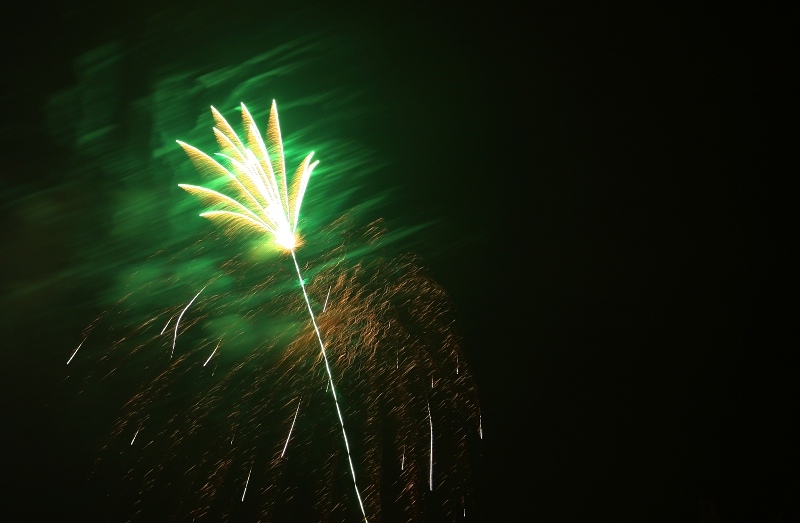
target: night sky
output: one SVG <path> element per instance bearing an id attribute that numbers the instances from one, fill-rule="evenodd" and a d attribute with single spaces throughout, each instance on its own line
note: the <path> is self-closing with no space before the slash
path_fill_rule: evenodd
<path id="1" fill-rule="evenodd" d="M 588 8 L 576 5 L 518 11 L 498 4 L 434 6 L 412 3 L 350 7 L 316 6 L 311 2 L 249 3 L 238 1 L 209 3 L 75 3 L 63 6 L 14 7 L 3 15 L 2 220 L 2 428 L 2 521 L 104 520 L 84 479 L 109 426 L 77 414 L 104 410 L 104 400 L 77 408 L 64 364 L 107 295 L 117 254 L 131 248 L 114 245 L 114 206 L 95 203 L 113 193 L 113 183 L 85 164 L 77 138 L 88 136 L 103 162 L 138 154 L 129 174 L 152 159 L 154 121 L 145 109 L 158 82 L 175 74 L 220 71 L 302 37 L 321 58 L 273 83 L 255 81 L 264 100 L 246 100 L 249 106 L 334 92 L 345 100 L 340 132 L 381 159 L 360 189 L 391 192 L 369 212 L 397 228 L 427 225 L 406 241 L 449 293 L 480 400 L 484 435 L 475 468 L 477 521 L 800 521 L 798 369 L 792 220 L 798 139 L 790 49 L 797 33 L 786 13 L 705 7 Z M 213 91 L 182 106 L 189 119 L 171 124 L 177 140 L 201 121 L 208 128 Z M 101 48 L 114 55 L 114 66 L 91 74 L 76 64 Z M 302 122 L 316 118 L 312 105 L 295 113 Z M 162 187 L 152 177 L 139 194 Z M 281 122 L 291 126 L 292 109 L 285 110 Z M 175 186 L 174 174 L 164 173 L 164 185 Z M 91 132 L 113 121 L 109 134 Z"/>

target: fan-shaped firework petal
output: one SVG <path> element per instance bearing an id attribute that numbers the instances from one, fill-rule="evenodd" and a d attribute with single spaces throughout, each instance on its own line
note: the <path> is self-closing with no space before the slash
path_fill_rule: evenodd
<path id="1" fill-rule="evenodd" d="M 235 159 L 218 153 L 219 156 L 228 160 L 231 166 L 231 173 L 234 178 L 245 187 L 253 195 L 259 197 L 259 207 L 266 207 L 275 201 L 274 192 L 269 184 L 265 184 L 264 178 L 261 173 L 254 164 L 255 160 L 247 157 L 243 163 Z M 248 151 L 249 154 L 253 154 Z"/>
<path id="2" fill-rule="evenodd" d="M 314 153 L 312 151 L 304 160 L 298 168 L 293 178 L 292 190 L 290 196 L 294 206 L 292 218 L 292 231 L 296 233 L 302 201 L 311 175 L 313 170 L 319 162 L 317 161 L 309 165 L 309 163 Z"/>
<path id="3" fill-rule="evenodd" d="M 217 127 L 213 127 L 213 131 L 221 150 L 219 154 L 223 155 L 230 158 L 235 158 L 244 163 L 245 159 L 242 149 L 241 151 L 227 134 Z M 235 134 L 234 132 L 234 138 L 238 139 Z"/>
<path id="4" fill-rule="evenodd" d="M 233 146 L 241 155 L 246 148 L 237 135 L 237 134 L 219 111 L 212 106 L 211 109 L 217 129 L 232 142 Z M 225 144 L 221 143 L 219 144 L 224 150 Z"/>
<path id="5" fill-rule="evenodd" d="M 260 228 L 274 234 L 274 229 L 260 217 L 255 213 L 237 201 L 223 194 L 216 191 L 199 186 L 184 184 L 179 184 L 180 187 L 190 193 L 199 197 L 212 205 L 221 205 L 232 208 L 238 211 L 230 211 L 247 218 L 247 219 L 259 224 Z"/>
<path id="6" fill-rule="evenodd" d="M 221 178 L 228 181 L 238 199 L 255 209 L 259 209 L 267 205 L 267 201 L 259 202 L 257 196 L 261 195 L 258 187 L 250 180 L 249 176 L 238 176 L 208 155 L 196 148 L 181 141 L 177 141 L 191 159 L 196 168 L 207 177 L 218 180 Z M 230 157 L 223 155 L 222 156 L 233 163 Z"/>
<path id="7" fill-rule="evenodd" d="M 276 102 L 273 100 L 271 107 L 267 131 L 268 147 L 276 179 L 283 192 L 285 207 L 288 211 L 290 207 L 288 199 L 288 192 L 283 144 L 281 134 Z"/>
<path id="8" fill-rule="evenodd" d="M 242 118 L 242 122 L 245 133 L 245 137 L 248 149 L 256 157 L 264 172 L 272 176 L 273 171 L 270 159 L 270 155 L 257 127 L 254 119 L 244 103 L 241 104 Z"/>

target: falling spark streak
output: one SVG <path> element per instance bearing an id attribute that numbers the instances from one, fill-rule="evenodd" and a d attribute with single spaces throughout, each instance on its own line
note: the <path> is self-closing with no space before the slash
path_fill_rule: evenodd
<path id="1" fill-rule="evenodd" d="M 69 364 L 77 353 L 78 351 L 81 347 L 88 337 L 87 337 L 81 342 L 68 360 L 67 363 L 68 366 Z"/>
<path id="2" fill-rule="evenodd" d="M 291 435 L 299 410 L 301 400 L 302 399 L 298 400 L 298 404 L 290 429 L 284 448 L 281 455 L 281 458 L 283 458 L 288 446 Z"/>
<path id="3" fill-rule="evenodd" d="M 292 257 L 301 287 L 311 319 L 320 347 L 328 376 L 329 385 L 332 393 L 340 423 L 354 485 L 361 510 L 366 522 L 367 520 L 361 496 L 358 487 L 348 441 L 340 408 L 326 351 L 305 287 L 300 269 L 295 256 L 294 250 L 291 250 Z"/>
<path id="4" fill-rule="evenodd" d="M 247 487 L 249 483 L 250 475 L 251 475 L 253 466 L 251 464 L 251 468 L 247 478 L 243 493 L 241 500 L 243 503 L 246 493 Z"/>
<path id="5" fill-rule="evenodd" d="M 162 329 L 160 335 L 163 335 L 172 319 L 174 318 L 175 314 L 174 314 L 172 315 L 171 315 L 167 322 Z"/>
<path id="6" fill-rule="evenodd" d="M 401 471 L 404 470 L 405 454 L 405 444 L 403 447 L 403 451 L 401 459 Z"/>
<path id="7" fill-rule="evenodd" d="M 181 320 L 183 315 L 186 311 L 200 294 L 208 285 L 208 284 L 202 288 L 192 299 L 181 312 L 176 322 L 174 330 L 174 335 L 171 354 L 170 359 L 173 356 L 177 338 L 179 324 Z"/>
<path id="8" fill-rule="evenodd" d="M 433 429 L 432 420 L 429 402 L 427 404 L 429 421 L 430 427 L 430 452 L 429 475 L 429 483 L 430 491 L 433 491 Z"/>
<path id="9" fill-rule="evenodd" d="M 452 330 L 446 294 L 412 255 L 387 258 L 371 253 L 342 268 L 332 263 L 341 245 L 309 257 L 298 247 L 300 258 L 291 263 L 299 268 L 324 346 L 333 379 L 322 373 L 323 358 L 298 293 L 297 273 L 290 270 L 288 251 L 284 250 L 266 281 L 261 270 L 246 271 L 255 266 L 237 253 L 219 267 L 228 275 L 241 279 L 242 286 L 214 288 L 188 317 L 182 332 L 185 336 L 179 358 L 153 365 L 141 385 L 132 391 L 112 431 L 114 440 L 102 449 L 111 457 L 106 465 L 140 487 L 116 519 L 147 518 L 190 519 L 208 514 L 211 507 L 234 512 L 225 493 L 232 479 L 234 491 L 246 460 L 252 461 L 240 501 L 243 507 L 256 458 L 271 446 L 273 454 L 260 469 L 256 496 L 248 504 L 262 513 L 285 513 L 308 495 L 320 501 L 302 509 L 311 521 L 359 519 L 349 486 L 331 479 L 347 472 L 327 390 L 333 382 L 349 417 L 345 426 L 353 440 L 351 464 L 359 463 L 357 490 L 363 490 L 363 505 L 370 521 L 390 519 L 397 509 L 410 519 L 428 513 L 427 505 L 450 521 L 458 520 L 458 504 L 464 507 L 472 489 L 470 459 L 482 459 L 482 454 L 469 455 L 475 433 L 474 417 L 481 415 L 466 359 L 463 374 L 452 376 L 454 358 L 460 371 L 459 339 Z M 218 278 L 193 273 L 193 284 L 183 285 L 178 297 L 158 306 L 156 315 L 150 300 L 133 310 L 136 331 L 124 330 L 122 342 L 114 342 L 112 357 L 99 362 L 116 370 L 129 352 L 155 344 L 164 347 L 164 336 L 155 331 L 163 316 L 171 315 L 168 331 L 190 300 L 184 299 L 194 288 L 213 285 Z M 202 365 L 215 358 L 223 339 L 234 348 L 257 347 L 234 365 L 220 356 L 211 368 L 221 370 L 221 380 L 197 374 L 196 364 L 215 338 L 218 342 Z M 331 226 L 332 234 L 344 233 L 346 242 L 361 242 L 383 233 L 380 222 L 352 231 L 349 217 Z M 255 322 L 262 311 L 273 313 L 292 329 L 251 330 L 228 322 L 240 318 Z M 324 424 L 325 429 L 296 436 L 291 459 L 286 457 L 301 406 L 307 419 Z M 420 423 L 423 416 L 429 418 L 429 493 L 420 475 L 425 461 Z M 158 410 L 157 404 L 178 389 L 192 404 L 173 413 Z M 134 451 L 142 419 L 153 415 L 161 428 Z M 276 453 L 292 400 L 299 399 L 280 455 Z M 392 452 L 388 446 L 401 448 L 401 474 L 384 457 Z M 165 497 L 163 477 L 172 479 L 172 485 L 191 496 Z M 236 449 L 224 449 L 219 438 L 229 429 L 231 448 L 239 431 L 243 434 Z M 331 284 L 323 301 L 331 305 L 331 312 L 318 306 L 325 283 Z M 308 394 L 319 395 L 319 378 L 327 385 L 318 401 L 309 403 Z M 433 435 L 431 400 L 437 407 L 437 434 Z M 126 453 L 123 445 L 131 427 L 137 428 Z M 404 373 L 399 372 L 399 350 L 404 350 Z M 405 448 L 409 448 L 409 474 L 405 473 Z M 274 243 L 271 237 L 258 234 L 256 241 Z M 397 370 L 391 370 L 391 352 L 395 352 Z M 376 490 L 375 481 L 393 480 Z M 359 415 L 351 419 L 350 400 Z M 239 349 L 226 354 L 239 360 Z M 391 426 L 391 437 L 379 428 Z M 426 411 L 421 411 L 421 400 L 426 398 Z"/>
<path id="10" fill-rule="evenodd" d="M 329 299 L 332 286 L 330 286 L 324 303 L 322 312 L 324 313 L 327 307 L 327 304 Z"/>
<path id="11" fill-rule="evenodd" d="M 210 360 L 216 352 L 221 342 L 220 340 L 212 353 L 208 358 L 203 365 L 205 367 Z"/>
<path id="12" fill-rule="evenodd" d="M 325 347 L 310 302 L 295 254 L 297 228 L 302 201 L 312 172 L 319 161 L 310 162 L 314 152 L 306 156 L 296 171 L 290 196 L 276 103 L 273 99 L 269 117 L 267 135 L 270 147 L 266 147 L 248 109 L 241 103 L 242 116 L 248 128 L 248 138 L 255 138 L 248 149 L 218 111 L 212 107 L 212 112 L 218 125 L 213 131 L 227 145 L 225 153 L 219 155 L 230 162 L 230 170 L 198 149 L 181 141 L 177 142 L 195 163 L 200 163 L 230 180 L 240 201 L 217 191 L 194 185 L 178 184 L 184 190 L 224 208 L 204 212 L 199 215 L 211 219 L 218 219 L 230 225 L 252 228 L 271 234 L 276 244 L 283 249 L 291 253 L 307 308 L 319 343 L 341 427 L 354 486 L 362 514 L 366 523 L 366 515 L 358 485 L 342 416 Z M 173 352 L 178 328 L 176 322 Z"/>
<path id="13" fill-rule="evenodd" d="M 132 446 L 138 434 L 141 429 L 141 426 L 136 432 L 133 437 L 130 444 Z"/>

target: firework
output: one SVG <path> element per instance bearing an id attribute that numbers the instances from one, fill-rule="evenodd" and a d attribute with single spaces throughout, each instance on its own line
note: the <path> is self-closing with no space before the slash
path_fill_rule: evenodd
<path id="1" fill-rule="evenodd" d="M 276 175 L 277 202 L 286 213 L 282 228 L 293 236 L 270 242 L 288 254 L 303 244 L 303 262 L 263 264 L 248 248 L 257 234 L 220 236 L 210 231 L 196 242 L 155 253 L 133 276 L 134 287 L 104 318 L 124 322 L 122 329 L 110 329 L 110 348 L 92 362 L 101 337 L 96 329 L 87 330 L 66 355 L 78 372 L 87 364 L 108 383 L 114 382 L 123 407 L 95 469 L 95 479 L 114 483 L 112 519 L 145 521 L 170 517 L 177 520 L 348 521 L 358 520 L 451 521 L 472 511 L 472 464 L 482 428 L 474 383 L 463 356 L 445 291 L 429 276 L 417 256 L 390 252 L 391 235 L 380 220 L 364 225 L 354 213 L 307 232 L 304 243 L 298 237 L 297 190 Z M 194 192 L 216 207 L 202 214 L 237 230 L 246 229 L 273 234 L 261 225 L 232 215 L 255 217 L 223 199 L 228 193 L 247 203 L 267 201 L 252 191 L 253 199 L 243 199 L 236 188 L 247 187 L 252 178 L 236 183 L 231 176 L 245 174 L 225 167 L 187 145 L 209 185 L 222 180 L 225 184 Z M 278 232 L 280 218 L 253 207 L 248 211 Z M 347 419 L 350 452 L 346 463 L 342 458 L 343 419 Z M 331 411 L 332 375 L 338 376 L 336 417 Z M 351 502 L 354 483 L 364 504 Z M 297 300 L 297 277 L 305 299 Z M 364 483 L 359 493 L 354 471 Z"/>
<path id="2" fill-rule="evenodd" d="M 186 152 L 201 168 L 224 177 L 228 182 L 228 188 L 239 198 L 235 199 L 215 190 L 192 185 L 180 184 L 182 188 L 222 208 L 200 213 L 203 217 L 222 221 L 227 226 L 237 228 L 252 227 L 270 236 L 277 246 L 290 252 L 324 362 L 330 388 L 338 416 L 356 494 L 363 518 L 367 520 L 355 473 L 344 423 L 326 351 L 295 254 L 297 243 L 297 227 L 303 198 L 312 172 L 318 161 L 311 163 L 313 151 L 302 161 L 294 175 L 290 198 L 286 166 L 276 104 L 273 99 L 267 132 L 268 146 L 264 143 L 258 129 L 245 105 L 241 104 L 242 117 L 247 140 L 243 142 L 221 114 L 211 107 L 217 126 L 213 129 L 222 151 L 218 154 L 230 163 L 228 168 L 194 147 L 179 141 Z"/>

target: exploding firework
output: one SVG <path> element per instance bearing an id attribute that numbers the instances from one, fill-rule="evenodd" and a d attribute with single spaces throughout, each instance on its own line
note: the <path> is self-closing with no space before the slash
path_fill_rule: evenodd
<path id="1" fill-rule="evenodd" d="M 302 201 L 312 172 L 318 162 L 310 163 L 313 152 L 308 155 L 296 171 L 290 196 L 276 103 L 273 100 L 268 127 L 268 147 L 264 142 L 247 108 L 241 104 L 243 122 L 247 132 L 246 142 L 242 142 L 235 132 L 219 112 L 212 108 L 217 125 L 214 130 L 222 151 L 218 154 L 229 161 L 230 168 L 226 168 L 199 150 L 182 142 L 178 142 L 199 166 L 223 177 L 239 199 L 234 199 L 217 191 L 198 186 L 181 184 L 182 188 L 207 200 L 213 205 L 224 207 L 202 213 L 203 217 L 221 220 L 231 228 L 250 227 L 269 234 L 278 247 L 291 253 L 301 289 L 320 349 L 341 429 L 358 503 L 365 520 L 366 516 L 354 469 L 345 427 L 327 354 L 295 254 L 297 228 Z M 175 338 L 178 331 L 176 321 Z"/>
<path id="2" fill-rule="evenodd" d="M 114 425 L 97 470 L 123 470 L 116 506 L 121 516 L 135 520 L 158 518 L 228 520 L 246 516 L 264 520 L 369 521 L 454 519 L 470 514 L 472 499 L 471 463 L 481 421 L 475 389 L 455 331 L 446 293 L 426 272 L 420 260 L 410 254 L 392 255 L 385 245 L 390 234 L 379 221 L 360 227 L 350 215 L 305 235 L 302 265 L 297 261 L 299 209 L 313 166 L 308 155 L 298 169 L 292 186 L 287 181 L 276 111 L 273 103 L 266 145 L 245 107 L 241 106 L 248 137 L 242 142 L 217 111 L 215 132 L 228 168 L 191 146 L 181 144 L 211 183 L 226 182 L 230 197 L 222 186 L 181 185 L 214 207 L 202 215 L 222 221 L 228 231 L 248 228 L 268 233 L 283 254 L 254 261 L 241 234 L 219 239 L 213 233 L 176 253 L 157 253 L 181 266 L 213 249 L 220 253 L 208 268 L 206 281 L 181 277 L 180 271 L 143 281 L 106 316 L 140 319 L 134 328 L 123 329 L 96 363 L 95 373 L 108 379 L 129 365 L 142 370 Z M 95 334 L 94 324 L 69 357 L 69 364 Z M 153 300 L 172 305 L 149 308 Z"/>

